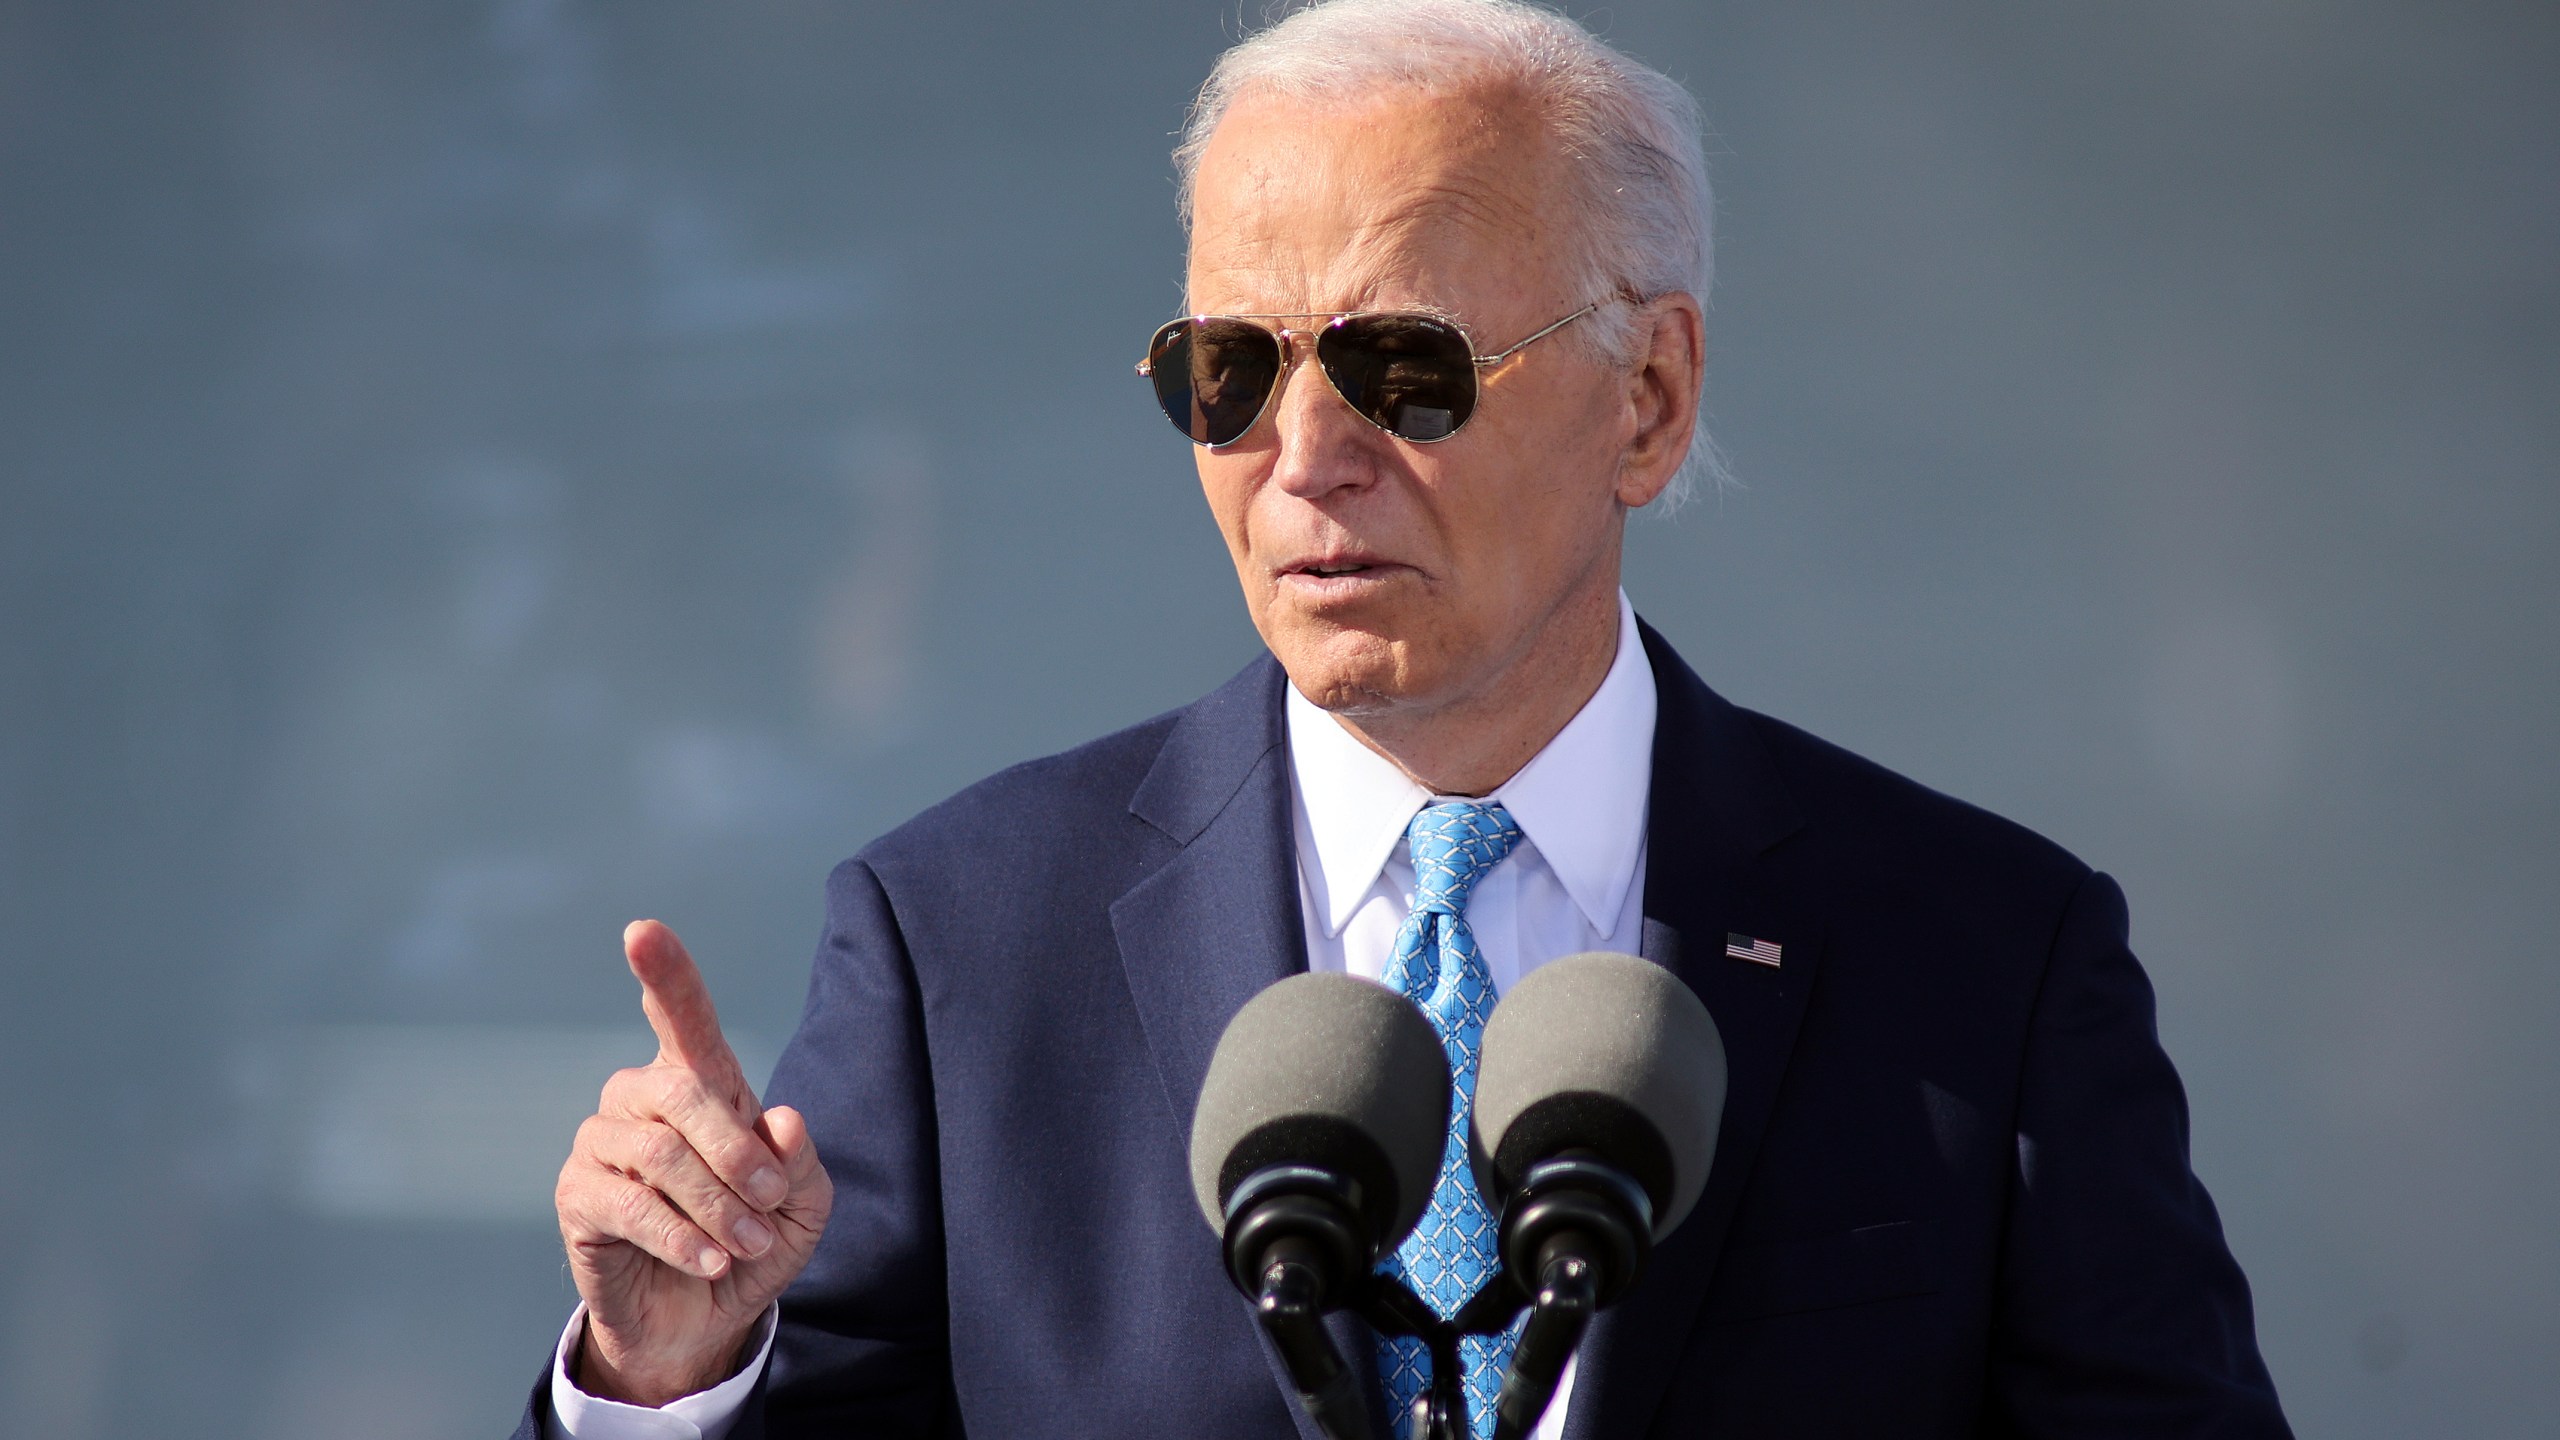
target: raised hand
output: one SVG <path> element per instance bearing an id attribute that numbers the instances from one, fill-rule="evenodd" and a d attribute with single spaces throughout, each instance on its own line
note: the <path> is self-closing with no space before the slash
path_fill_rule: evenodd
<path id="1" fill-rule="evenodd" d="M 576 1380 L 588 1393 L 652 1407 L 709 1387 L 737 1371 L 746 1340 L 763 1312 L 808 1262 L 827 1220 L 833 1191 L 799 1113 L 785 1106 L 762 1110 L 721 1030 L 699 970 L 673 931 L 655 920 L 627 926 L 623 946 L 661 1050 L 652 1064 L 618 1072 L 604 1085 L 598 1113 L 583 1123 L 558 1182 L 556 1202 L 571 1272 L 589 1311 Z"/>

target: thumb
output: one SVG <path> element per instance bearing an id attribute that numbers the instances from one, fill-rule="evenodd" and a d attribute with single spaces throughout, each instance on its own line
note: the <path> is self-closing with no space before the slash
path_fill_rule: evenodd
<path id="1" fill-rule="evenodd" d="M 811 1173 L 821 1168 L 804 1116 L 791 1106 L 774 1106 L 763 1111 L 755 1126 L 756 1132 L 783 1162 L 795 1185 Z"/>

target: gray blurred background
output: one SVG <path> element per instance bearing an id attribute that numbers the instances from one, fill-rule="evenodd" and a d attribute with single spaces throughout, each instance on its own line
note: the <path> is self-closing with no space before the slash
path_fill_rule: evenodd
<path id="1" fill-rule="evenodd" d="M 692 940 L 757 1074 L 795 1016 L 829 864 L 976 776 L 1183 703 L 1255 649 L 1181 443 L 1129 373 L 1180 272 L 1166 151 L 1190 90 L 1240 24 L 1236 4 L 557 3 L 0 3 L 0 1235 L 0 1428 L 36 1438 L 502 1434 L 570 1304 L 548 1208 L 550 1176 L 605 1072 L 651 1053 L 615 940 L 627 917 L 660 914 Z M 2264 1351 L 2307 1436 L 2560 1436 L 2560 764 L 2560 10 L 2498 3 L 1762 4 L 1611 0 L 1603 33 L 1696 88 L 1714 125 L 1722 247 L 1708 404 L 1745 487 L 1634 528 L 1631 594 L 1721 690 L 2036 827 L 2122 878 L 2196 1112 L 2194 1153 L 2256 1287 Z M 973 363 L 990 338 L 1027 362 Z"/>

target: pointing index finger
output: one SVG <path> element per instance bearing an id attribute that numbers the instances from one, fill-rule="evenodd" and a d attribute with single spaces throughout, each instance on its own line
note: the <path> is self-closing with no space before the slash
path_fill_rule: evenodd
<path id="1" fill-rule="evenodd" d="M 739 1064 L 721 1031 L 714 1004 L 694 960 L 674 932 L 660 921 L 645 919 L 632 922 L 623 934 L 627 963 L 642 987 L 643 1009 L 660 1044 L 660 1058 L 692 1070 L 747 1114 L 756 1113 L 756 1103 Z"/>

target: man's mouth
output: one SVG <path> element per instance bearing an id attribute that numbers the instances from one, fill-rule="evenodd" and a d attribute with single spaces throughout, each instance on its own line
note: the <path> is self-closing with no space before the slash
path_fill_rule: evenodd
<path id="1" fill-rule="evenodd" d="M 1297 604 L 1320 607 L 1362 603 L 1384 593 L 1408 567 L 1373 555 L 1354 553 L 1298 561 L 1281 568 L 1274 585 L 1278 592 L 1294 596 Z"/>
<path id="2" fill-rule="evenodd" d="M 1348 549 L 1334 552 L 1302 557 L 1284 564 L 1280 571 L 1282 578 L 1299 577 L 1320 580 L 1331 580 L 1375 574 L 1399 567 L 1387 559 L 1361 550 Z"/>

